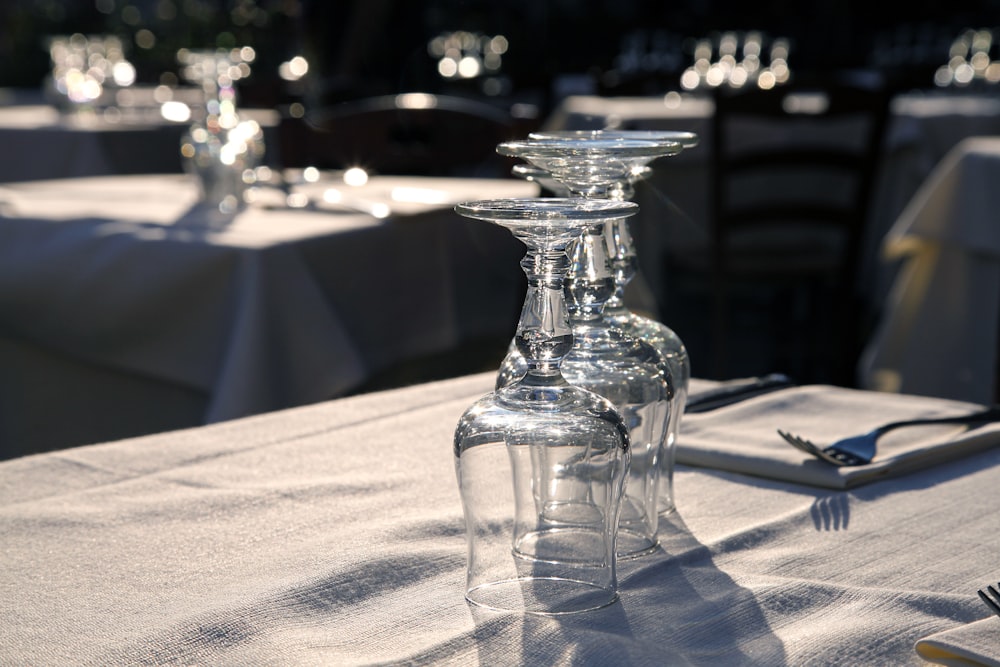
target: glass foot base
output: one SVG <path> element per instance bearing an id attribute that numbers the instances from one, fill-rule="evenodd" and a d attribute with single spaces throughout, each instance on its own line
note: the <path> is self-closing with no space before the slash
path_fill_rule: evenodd
<path id="1" fill-rule="evenodd" d="M 480 585 L 467 591 L 466 598 L 471 604 L 499 611 L 516 611 L 535 614 L 550 615 L 571 614 L 595 610 L 612 604 L 619 599 L 616 592 L 585 582 L 559 578 L 519 578 Z"/>
<path id="2" fill-rule="evenodd" d="M 617 556 L 618 560 L 636 558 L 656 551 L 659 546 L 659 541 L 644 534 L 627 530 L 620 529 L 617 536 L 616 547 Z"/>

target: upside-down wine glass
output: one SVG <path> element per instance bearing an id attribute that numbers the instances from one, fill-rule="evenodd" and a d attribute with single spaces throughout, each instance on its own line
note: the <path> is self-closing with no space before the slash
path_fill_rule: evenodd
<path id="1" fill-rule="evenodd" d="M 538 198 L 466 202 L 455 207 L 460 215 L 505 226 L 528 247 L 521 265 L 528 278 L 528 290 L 514 339 L 527 367 L 523 376 L 483 397 L 465 412 L 457 425 L 454 442 L 455 464 L 467 528 L 468 552 L 466 600 L 487 608 L 545 614 L 575 613 L 603 607 L 617 600 L 616 543 L 622 499 L 630 455 L 630 435 L 621 415 L 609 400 L 566 381 L 559 367 L 573 345 L 573 335 L 567 319 L 563 282 L 569 263 L 565 247 L 589 226 L 633 214 L 638 207 L 630 202 Z"/>
<path id="2" fill-rule="evenodd" d="M 605 317 L 626 332 L 652 345 L 668 360 L 675 383 L 675 395 L 664 455 L 661 459 L 661 475 L 658 508 L 661 515 L 668 514 L 676 509 L 673 490 L 673 458 L 687 399 L 691 372 L 690 359 L 684 343 L 674 331 L 662 322 L 631 311 L 625 306 L 624 295 L 626 287 L 638 272 L 638 261 L 634 241 L 629 229 L 628 221 L 619 221 L 609 226 L 607 238 L 615 277 L 616 290 L 605 306 Z M 587 130 L 581 131 L 553 131 L 532 133 L 529 138 L 577 141 L 591 140 L 650 141 L 662 141 L 679 143 L 683 151 L 698 145 L 698 136 L 693 132 L 657 130 Z M 647 164 L 634 166 L 616 186 L 608 190 L 608 195 L 613 198 L 631 199 L 634 193 L 634 184 L 648 177 L 652 170 Z M 535 180 L 545 179 L 544 175 L 535 173 Z M 559 180 L 558 173 L 549 175 L 551 179 Z"/>
<path id="3" fill-rule="evenodd" d="M 625 333 L 604 317 L 604 306 L 615 290 L 606 241 L 606 230 L 616 227 L 618 221 L 604 221 L 589 227 L 580 239 L 572 244 L 569 253 L 572 260 L 566 287 L 575 344 L 562 365 L 564 375 L 570 382 L 599 393 L 613 402 L 626 419 L 632 440 L 632 455 L 619 529 L 618 557 L 634 557 L 653 551 L 657 545 L 659 483 L 662 465 L 661 460 L 670 418 L 674 387 L 667 361 L 651 346 Z M 621 173 L 631 170 L 636 164 L 680 148 L 649 142 L 611 142 L 606 151 L 595 142 L 528 140 L 501 144 L 497 151 L 523 158 L 556 175 L 549 163 L 554 162 L 577 175 L 574 181 L 559 179 L 571 192 L 604 193 L 604 188 L 616 186 Z M 511 350 L 502 364 L 497 385 L 505 384 L 524 373 L 524 361 L 516 350 Z"/>

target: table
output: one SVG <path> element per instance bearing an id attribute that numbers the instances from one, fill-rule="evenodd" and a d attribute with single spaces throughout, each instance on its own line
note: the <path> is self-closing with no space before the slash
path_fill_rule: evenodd
<path id="1" fill-rule="evenodd" d="M 709 97 L 672 93 L 662 97 L 623 97 L 571 96 L 564 99 L 546 121 L 544 130 L 604 128 L 682 130 L 697 132 L 702 139 L 698 147 L 672 158 L 655 161 L 653 176 L 638 187 L 636 200 L 641 209 L 635 221 L 642 268 L 661 303 L 664 296 L 661 289 L 663 252 L 683 255 L 708 243 L 709 180 L 713 102 Z M 948 151 L 966 137 L 1000 134 L 1000 99 L 986 95 L 927 92 L 915 92 L 898 95 L 891 104 L 883 161 L 872 204 L 872 218 L 863 253 L 862 280 L 879 297 L 883 296 L 895 273 L 884 268 L 878 260 L 880 242 L 930 172 Z"/>
<path id="2" fill-rule="evenodd" d="M 460 218 L 451 208 L 458 200 L 536 195 L 536 185 L 518 180 L 372 177 L 365 186 L 350 188 L 331 176 L 301 190 L 317 199 L 337 183 L 344 198 L 364 207 L 385 206 L 388 211 L 360 212 L 321 202 L 319 211 L 255 205 L 229 221 L 214 221 L 198 207 L 196 185 L 185 175 L 102 177 L 9 184 L 0 189 L 0 369 L 0 449 L 5 454 L 111 439 L 207 423 L 328 399 L 358 389 L 379 373 L 410 360 L 426 358 L 481 339 L 510 340 L 524 294 L 524 277 L 518 264 L 524 249 L 505 229 Z"/>
<path id="3" fill-rule="evenodd" d="M 459 415 L 493 384 L 489 373 L 353 397 L 181 431 L 0 462 L 0 533 L 4 534 L 0 575 L 0 663 L 43 665 L 92 664 L 414 664 L 509 665 L 536 664 L 917 665 L 914 642 L 936 633 L 979 628 L 1000 635 L 1000 623 L 977 598 L 974 590 L 997 580 L 1000 448 L 850 490 L 834 491 L 705 468 L 679 466 L 676 477 L 678 510 L 661 529 L 662 551 L 619 566 L 620 602 L 596 613 L 560 618 L 485 613 L 464 603 L 465 527 L 452 462 L 452 433 Z M 711 385 L 694 380 L 693 393 Z M 1000 661 L 1000 638 L 991 656 Z"/>
<path id="4" fill-rule="evenodd" d="M 860 364 L 865 386 L 875 389 L 956 398 L 983 403 L 996 401 L 998 348 L 1000 337 L 1000 228 L 997 223 L 1000 197 L 994 184 L 1000 181 L 1000 137 L 967 138 L 952 149 L 930 175 L 885 238 L 883 249 L 885 260 L 903 263 L 886 303 L 882 320 Z"/>
<path id="5" fill-rule="evenodd" d="M 43 104 L 0 106 L 0 145 L 5 146 L 0 161 L 0 182 L 131 174 L 178 173 L 183 172 L 179 150 L 182 135 L 187 131 L 188 123 L 170 122 L 159 116 L 158 109 L 124 110 L 123 115 L 109 120 L 102 115 L 66 114 L 52 106 Z M 240 114 L 261 124 L 267 143 L 277 144 L 275 132 L 278 121 L 278 112 L 262 109 L 245 109 Z"/>

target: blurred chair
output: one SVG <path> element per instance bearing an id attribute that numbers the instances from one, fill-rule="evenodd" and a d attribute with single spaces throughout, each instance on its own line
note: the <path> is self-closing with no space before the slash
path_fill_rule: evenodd
<path id="1" fill-rule="evenodd" d="M 712 131 L 712 171 L 710 275 L 712 376 L 782 370 L 802 382 L 827 382 L 854 387 L 854 370 L 868 324 L 859 297 L 859 259 L 888 113 L 889 94 L 878 82 L 832 76 L 812 82 L 803 81 L 770 89 L 716 89 Z M 771 358 L 746 359 L 760 353 L 749 342 L 766 340 L 772 352 Z"/>
<path id="2" fill-rule="evenodd" d="M 281 167 L 342 168 L 358 165 L 377 173 L 443 176 L 508 176 L 513 160 L 497 155 L 495 148 L 498 143 L 517 137 L 520 130 L 510 113 L 486 102 L 468 98 L 415 93 L 365 98 L 336 104 L 308 113 L 301 119 L 287 118 L 282 121 L 280 145 Z"/>

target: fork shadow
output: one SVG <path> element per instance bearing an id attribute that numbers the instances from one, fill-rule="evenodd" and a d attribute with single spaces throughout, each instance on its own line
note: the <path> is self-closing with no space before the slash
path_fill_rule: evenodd
<path id="1" fill-rule="evenodd" d="M 818 497 L 814 500 L 810 509 L 810 514 L 817 531 L 833 531 L 846 530 L 849 524 L 850 516 L 849 500 L 846 493 L 837 492 L 829 495 Z"/>

